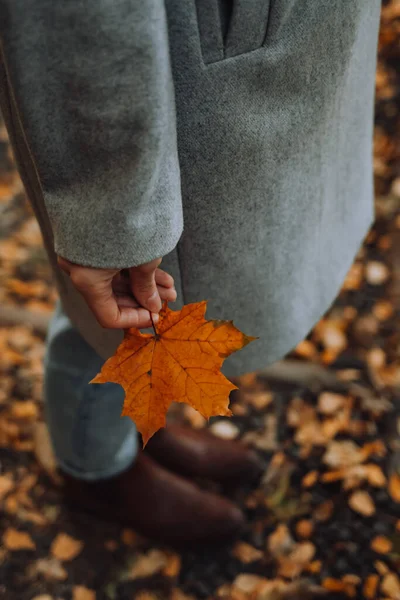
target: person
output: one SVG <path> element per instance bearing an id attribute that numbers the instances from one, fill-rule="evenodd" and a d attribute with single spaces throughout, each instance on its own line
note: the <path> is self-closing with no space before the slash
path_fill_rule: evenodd
<path id="1" fill-rule="evenodd" d="M 121 416 L 122 390 L 113 384 L 87 386 L 116 347 L 127 327 L 148 328 L 151 314 L 156 321 L 162 300 L 186 303 L 209 299 L 208 317 L 233 320 L 246 334 L 260 338 L 226 361 L 224 374 L 231 377 L 261 368 L 283 356 L 303 338 L 331 305 L 373 219 L 372 150 L 374 79 L 380 7 L 379 0 L 151 0 L 95 0 L 60 2 L 49 0 L 0 0 L 1 19 L 0 102 L 19 170 L 37 216 L 62 298 L 48 333 L 45 390 L 49 429 L 70 499 L 102 514 L 118 517 L 144 534 L 168 541 L 197 542 L 230 537 L 244 524 L 243 513 L 231 501 L 195 485 L 196 477 L 237 482 L 258 476 L 260 462 L 250 449 L 197 432 L 167 427 L 150 441 L 148 452 L 140 453 L 133 423 Z"/>

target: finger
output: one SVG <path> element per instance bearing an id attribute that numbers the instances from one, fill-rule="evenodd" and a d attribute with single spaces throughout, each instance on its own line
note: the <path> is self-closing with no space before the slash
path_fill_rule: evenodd
<path id="1" fill-rule="evenodd" d="M 78 274 L 73 271 L 71 277 L 75 286 L 83 296 L 101 326 L 112 329 L 122 329 L 146 327 L 151 326 L 150 312 L 142 308 L 123 307 L 119 307 L 111 285 L 112 277 L 95 283 L 89 282 L 84 278 L 80 278 L 79 273 Z"/>
<path id="2" fill-rule="evenodd" d="M 160 261 L 158 260 L 150 263 L 136 267 L 130 268 L 130 277 L 132 292 L 135 297 L 141 306 L 148 309 L 149 311 L 157 313 L 160 311 L 162 304 L 155 280 L 155 271 Z"/>
<path id="3" fill-rule="evenodd" d="M 119 298 L 123 297 L 127 299 L 130 298 L 131 302 L 127 305 L 131 306 L 136 307 L 140 306 L 133 296 L 130 286 L 122 282 L 117 283 L 113 283 L 113 288 L 115 295 Z M 168 288 L 157 285 L 157 289 L 161 300 L 169 302 L 175 302 L 177 298 L 177 294 L 175 288 Z"/>
<path id="4" fill-rule="evenodd" d="M 120 310 L 121 318 L 122 322 L 127 323 L 123 325 L 123 329 L 128 329 L 133 328 L 140 329 L 152 327 L 153 323 L 156 324 L 159 320 L 159 315 L 155 313 L 152 314 L 153 321 L 151 320 L 150 313 L 148 310 L 141 307 L 139 308 L 121 307 Z"/>
<path id="5" fill-rule="evenodd" d="M 155 272 L 155 280 L 157 285 L 160 285 L 164 287 L 174 287 L 174 280 L 172 276 L 166 272 L 161 269 L 157 268 Z"/>
<path id="6" fill-rule="evenodd" d="M 159 286 L 157 286 L 158 291 L 160 297 L 162 301 L 173 302 L 175 302 L 177 298 L 177 293 L 175 289 L 176 288 L 167 288 Z"/>

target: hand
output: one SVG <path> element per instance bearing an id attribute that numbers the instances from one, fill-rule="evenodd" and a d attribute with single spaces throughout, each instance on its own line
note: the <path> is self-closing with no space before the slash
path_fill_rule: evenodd
<path id="1" fill-rule="evenodd" d="M 127 269 L 103 269 L 81 266 L 70 262 L 62 257 L 58 257 L 58 265 L 69 275 L 74 286 L 83 296 L 98 321 L 103 327 L 112 329 L 145 328 L 152 326 L 150 315 L 151 311 L 154 324 L 159 320 L 158 313 L 161 308 L 163 300 L 174 302 L 177 296 L 174 286 L 174 280 L 169 274 L 158 268 L 162 258 L 155 259 L 148 263 Z"/>

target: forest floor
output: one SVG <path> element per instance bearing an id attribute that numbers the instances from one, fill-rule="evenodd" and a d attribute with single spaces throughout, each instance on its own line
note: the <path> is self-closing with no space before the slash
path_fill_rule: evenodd
<path id="1" fill-rule="evenodd" d="M 375 140 L 376 221 L 364 242 L 333 306 L 298 347 L 284 361 L 241 379 L 240 391 L 232 400 L 233 419 L 212 419 L 209 425 L 216 435 L 246 440 L 265 458 L 266 474 L 254 489 L 222 490 L 241 504 L 249 520 L 241 539 L 227 546 L 180 553 L 142 538 L 133 531 L 80 513 L 73 513 L 63 505 L 62 490 L 49 443 L 43 413 L 42 390 L 44 336 L 56 295 L 38 227 L 29 207 L 13 163 L 4 128 L 0 130 L 0 304 L 0 598 L 11 600 L 178 600 L 216 599 L 237 600 L 290 600 L 322 597 L 400 600 L 400 300 L 400 2 L 384 2 L 379 48 Z M 197 428 L 206 426 L 204 419 L 187 406 L 174 416 Z"/>

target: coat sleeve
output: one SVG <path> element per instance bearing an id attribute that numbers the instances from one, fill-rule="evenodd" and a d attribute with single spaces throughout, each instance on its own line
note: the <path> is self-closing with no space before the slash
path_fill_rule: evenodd
<path id="1" fill-rule="evenodd" d="M 141 264 L 169 253 L 176 245 L 183 229 L 174 97 L 164 0 L 0 0 L 0 37 L 7 76 L 27 144 L 37 172 L 46 209 L 52 226 L 56 253 L 70 260 L 86 266 L 122 268 Z"/>

